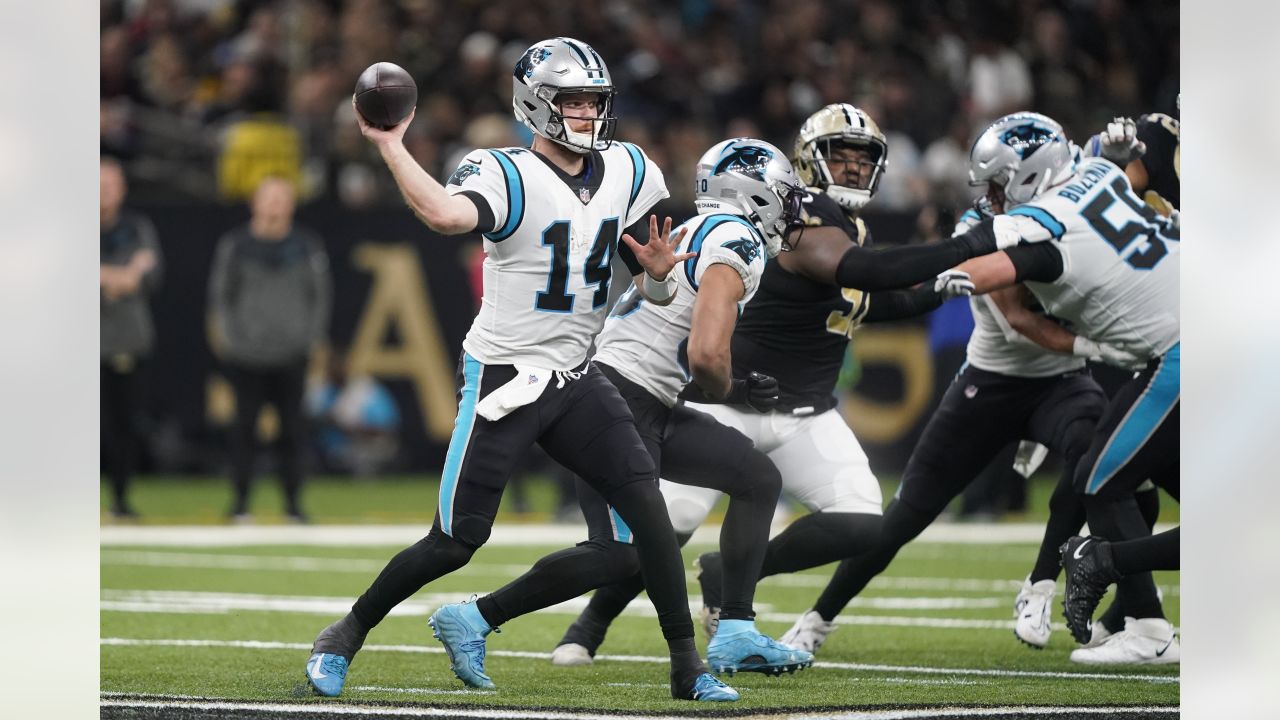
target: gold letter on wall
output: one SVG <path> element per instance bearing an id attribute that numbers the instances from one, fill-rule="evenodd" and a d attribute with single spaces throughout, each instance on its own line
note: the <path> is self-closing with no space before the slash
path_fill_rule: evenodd
<path id="1" fill-rule="evenodd" d="M 445 358 L 445 343 L 436 318 L 416 251 L 408 244 L 361 244 L 353 252 L 355 265 L 372 273 L 372 286 L 350 350 L 349 371 L 352 375 L 366 374 L 384 377 L 406 377 L 414 383 L 424 424 L 430 438 L 442 442 L 447 441 L 452 431 L 456 408 L 453 365 Z M 388 345 L 385 340 L 394 322 L 400 341 L 399 345 Z"/>
<path id="2" fill-rule="evenodd" d="M 925 331 L 920 329 L 886 329 L 862 327 L 853 346 L 855 355 L 864 367 L 875 364 L 885 364 L 896 368 L 902 373 L 903 395 L 900 400 L 890 403 L 872 401 L 855 393 L 850 395 L 844 406 L 844 417 L 859 438 L 867 442 L 889 443 L 898 439 L 915 425 L 930 403 L 933 390 L 933 375 L 932 356 Z"/>

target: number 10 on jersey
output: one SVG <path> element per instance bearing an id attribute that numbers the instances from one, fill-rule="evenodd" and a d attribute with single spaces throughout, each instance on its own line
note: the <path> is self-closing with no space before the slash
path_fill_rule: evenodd
<path id="1" fill-rule="evenodd" d="M 555 221 L 543 231 L 541 245 L 550 248 L 551 257 L 546 290 L 536 292 L 535 309 L 546 312 L 572 313 L 576 295 L 568 291 L 571 226 L 569 221 Z M 592 311 L 602 308 L 608 301 L 612 256 L 618 240 L 619 218 L 608 218 L 602 222 L 596 233 L 591 249 L 584 262 L 582 270 L 585 285 L 597 287 L 592 299 Z"/>

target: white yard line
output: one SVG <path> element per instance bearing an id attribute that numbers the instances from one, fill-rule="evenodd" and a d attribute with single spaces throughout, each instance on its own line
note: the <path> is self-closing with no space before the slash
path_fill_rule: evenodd
<path id="1" fill-rule="evenodd" d="M 430 528 L 424 525 L 209 526 L 112 526 L 101 527 L 99 543 L 103 546 L 138 545 L 185 547 L 222 547 L 260 545 L 362 546 L 407 546 L 424 537 Z M 1045 526 L 1038 523 L 935 523 L 924 531 L 915 543 L 991 544 L 1040 543 Z M 499 524 L 494 526 L 488 545 L 497 546 L 552 545 L 567 546 L 586 539 L 585 527 L 578 525 L 524 524 Z M 720 525 L 704 525 L 695 532 L 692 543 L 716 544 L 720 533 Z M 1159 532 L 1174 526 L 1158 524 L 1155 531 Z"/>
<path id="2" fill-rule="evenodd" d="M 240 555 L 211 552 L 183 552 L 103 549 L 100 553 L 100 563 L 105 566 L 128 566 L 296 572 L 350 573 L 369 574 L 378 573 L 385 565 L 385 560 L 371 560 L 288 555 Z M 1006 579 L 882 576 L 873 579 L 870 584 L 871 589 L 993 593 L 1016 593 L 1021 586 L 1021 580 Z M 452 576 L 514 578 L 528 571 L 528 565 L 473 562 L 453 572 Z M 826 574 L 784 574 L 764 578 L 761 583 L 768 586 L 824 589 L 831 577 Z M 1160 586 L 1166 595 L 1177 595 L 1179 588 L 1175 586 Z M 685 578 L 691 582 L 696 581 L 696 574 L 690 571 Z"/>
<path id="3" fill-rule="evenodd" d="M 619 715 L 559 710 L 526 710 L 518 708 L 487 709 L 452 706 L 446 708 L 367 706 L 331 703 L 260 703 L 210 699 L 193 699 L 182 696 L 152 695 L 133 697 L 102 693 L 101 707 L 202 710 L 208 711 L 340 715 L 376 717 L 444 717 L 527 720 L 618 720 Z M 816 714 L 802 711 L 755 716 L 762 720 L 913 720 L 927 718 L 958 718 L 1012 716 L 1104 716 L 1121 714 L 1164 715 L 1176 716 L 1180 710 L 1175 706 L 1080 707 L 1076 706 L 1008 706 L 988 708 L 938 708 L 859 710 L 834 713 L 827 711 Z M 665 720 L 688 716 L 638 715 L 626 714 L 627 720 Z"/>
<path id="4" fill-rule="evenodd" d="M 829 662 L 818 661 L 813 668 L 879 672 L 990 677 L 1013 677 L 1081 680 L 1139 681 L 1163 684 L 1181 682 L 1176 675 L 1153 675 L 1080 672 L 1026 671 L 976 668 L 953 668 Z M 112 637 L 100 639 L 100 644 L 106 646 L 146 646 L 230 648 L 308 651 L 311 643 L 244 640 L 150 639 Z M 363 646 L 362 652 L 398 652 L 424 654 L 444 654 L 443 647 L 415 645 L 383 645 L 373 644 Z M 667 664 L 670 658 L 664 656 L 598 655 L 597 660 L 627 662 Z M 550 659 L 550 653 L 542 652 L 491 650 L 486 653 L 491 656 L 530 659 Z"/>

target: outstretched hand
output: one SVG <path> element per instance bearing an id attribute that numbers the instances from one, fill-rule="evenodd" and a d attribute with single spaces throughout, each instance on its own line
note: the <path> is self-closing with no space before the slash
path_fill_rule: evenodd
<path id="1" fill-rule="evenodd" d="M 663 281 L 676 264 L 695 257 L 696 253 L 688 252 L 676 254 L 675 249 L 687 233 L 687 228 L 682 227 L 675 236 L 671 238 L 672 218 L 666 217 L 661 234 L 658 232 L 657 215 L 650 215 L 650 241 L 646 244 L 640 244 L 634 237 L 624 233 L 621 238 L 633 252 L 638 262 L 655 281 Z"/>
<path id="2" fill-rule="evenodd" d="M 376 145 L 381 146 L 402 141 L 407 128 L 412 121 L 416 113 L 416 108 L 401 122 L 397 125 L 385 130 L 376 127 L 368 122 L 360 113 L 356 106 L 354 94 L 352 100 L 352 105 L 358 125 L 363 135 Z"/>

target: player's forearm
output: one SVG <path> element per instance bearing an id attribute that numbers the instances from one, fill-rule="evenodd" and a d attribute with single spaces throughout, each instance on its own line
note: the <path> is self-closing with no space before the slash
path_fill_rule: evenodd
<path id="1" fill-rule="evenodd" d="M 1011 327 L 1020 334 L 1041 347 L 1057 352 L 1067 354 L 1072 354 L 1076 338 L 1075 334 L 1067 330 L 1060 325 L 1039 314 L 1027 310 L 1013 315 L 1012 317 L 1006 316 Z"/>
<path id="2" fill-rule="evenodd" d="M 856 246 L 849 248 L 842 257 L 836 270 L 836 281 L 840 286 L 860 289 L 866 291 L 889 290 L 908 287 L 933 278 L 939 273 L 954 267 L 971 258 L 995 252 L 997 247 L 994 233 L 980 225 L 972 231 L 942 242 L 880 249 L 873 249 Z"/>
<path id="3" fill-rule="evenodd" d="M 380 152 L 408 205 L 420 219 L 432 229 L 443 234 L 459 234 L 473 231 L 477 220 L 474 206 L 468 201 L 455 202 L 459 199 L 447 193 L 442 185 L 423 169 L 401 142 L 379 145 Z"/>
<path id="4" fill-rule="evenodd" d="M 728 396 L 732 388 L 731 358 L 727 347 L 722 351 L 696 351 L 691 342 L 689 350 L 690 371 L 694 382 L 708 399 L 720 400 Z"/>
<path id="5" fill-rule="evenodd" d="M 868 300 L 868 310 L 863 320 L 865 322 L 877 322 L 902 319 L 914 317 L 930 312 L 942 304 L 942 295 L 934 290 L 931 285 L 926 284 L 914 289 L 895 291 L 884 291 L 871 294 Z"/>

